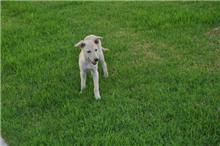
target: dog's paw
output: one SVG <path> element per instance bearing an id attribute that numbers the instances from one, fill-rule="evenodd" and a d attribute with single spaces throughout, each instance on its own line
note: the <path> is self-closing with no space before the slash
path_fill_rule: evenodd
<path id="1" fill-rule="evenodd" d="M 104 77 L 107 78 L 108 76 L 108 72 L 106 72 L 105 74 L 104 72 Z"/>
<path id="2" fill-rule="evenodd" d="M 99 96 L 94 98 L 97 100 L 100 100 L 102 98 Z"/>

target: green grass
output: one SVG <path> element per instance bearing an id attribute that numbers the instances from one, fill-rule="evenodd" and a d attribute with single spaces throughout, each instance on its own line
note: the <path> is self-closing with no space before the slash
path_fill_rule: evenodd
<path id="1" fill-rule="evenodd" d="M 220 2 L 1 2 L 1 80 L 2 135 L 10 146 L 30 146 L 35 145 L 66 146 L 75 144 L 80 145 L 186 145 L 196 146 L 220 145 L 220 6 Z M 103 45 L 112 50 L 104 54 L 109 68 L 109 78 L 104 79 L 100 67 L 100 81 L 101 101 L 96 101 L 93 96 L 93 88 L 91 76 L 88 80 L 87 88 L 83 95 L 79 94 L 80 84 L 78 61 L 79 49 L 72 47 L 87 34 L 96 34 L 104 37 Z"/>

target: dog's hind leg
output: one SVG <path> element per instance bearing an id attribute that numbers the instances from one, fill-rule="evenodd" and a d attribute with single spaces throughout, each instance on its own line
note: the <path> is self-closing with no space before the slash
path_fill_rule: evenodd
<path id="1" fill-rule="evenodd" d="M 82 92 L 86 87 L 86 72 L 82 71 L 80 71 L 81 85 L 81 89 L 80 93 L 82 93 Z"/>
<path id="2" fill-rule="evenodd" d="M 103 71 L 104 73 L 104 77 L 106 77 L 107 79 L 108 75 L 107 65 L 105 61 L 101 62 L 102 64 Z"/>
<path id="3" fill-rule="evenodd" d="M 105 61 L 105 59 L 102 51 L 100 54 L 100 62 L 101 62 L 104 75 L 104 77 L 108 78 L 106 77 L 108 77 L 108 72 L 107 65 Z"/>

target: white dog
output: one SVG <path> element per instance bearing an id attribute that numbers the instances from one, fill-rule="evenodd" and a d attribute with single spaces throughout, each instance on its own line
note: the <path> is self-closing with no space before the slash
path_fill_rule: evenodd
<path id="1" fill-rule="evenodd" d="M 75 47 L 77 47 L 81 49 L 81 51 L 79 57 L 80 79 L 81 77 L 81 92 L 80 90 L 81 94 L 84 88 L 85 90 L 86 84 L 86 73 L 90 71 L 92 75 L 94 84 L 94 95 L 96 99 L 101 99 L 101 98 L 99 90 L 99 80 L 98 65 L 98 61 L 100 61 L 101 62 L 105 78 L 106 77 L 108 77 L 107 65 L 106 64 L 104 57 L 103 51 L 107 50 L 109 50 L 102 47 L 101 42 L 102 37 L 93 35 L 89 35 L 84 38 L 84 40 L 82 40 L 75 45 Z"/>

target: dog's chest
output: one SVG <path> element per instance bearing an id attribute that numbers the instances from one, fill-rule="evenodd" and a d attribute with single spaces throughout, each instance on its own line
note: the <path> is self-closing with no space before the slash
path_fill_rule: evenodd
<path id="1" fill-rule="evenodd" d="M 97 69 L 97 65 L 89 64 L 85 64 L 83 68 L 85 71 L 96 70 Z"/>

